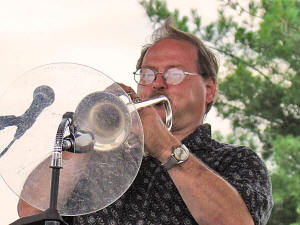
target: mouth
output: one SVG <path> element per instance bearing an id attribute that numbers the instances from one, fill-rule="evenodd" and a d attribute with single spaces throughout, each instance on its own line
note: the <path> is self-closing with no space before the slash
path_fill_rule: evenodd
<path id="1" fill-rule="evenodd" d="M 153 93 L 149 96 L 150 100 L 152 98 L 156 98 L 163 95 L 164 96 L 168 98 L 168 99 L 172 105 L 171 99 L 169 98 L 168 97 L 166 94 L 166 93 L 159 92 L 155 92 Z M 152 106 L 156 109 L 159 110 L 161 110 L 163 108 L 165 108 L 164 103 L 165 102 L 160 102 Z"/>
<path id="2" fill-rule="evenodd" d="M 165 103 L 162 102 L 158 103 L 153 106 L 158 107 L 164 106 L 162 105 Z"/>

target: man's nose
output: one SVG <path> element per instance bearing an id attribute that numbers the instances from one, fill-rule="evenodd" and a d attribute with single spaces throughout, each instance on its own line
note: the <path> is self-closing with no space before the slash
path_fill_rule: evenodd
<path id="1" fill-rule="evenodd" d="M 153 89 L 157 89 L 159 90 L 167 88 L 167 84 L 163 77 L 161 73 L 159 74 L 157 74 L 157 76 L 155 80 L 154 80 L 152 85 Z"/>

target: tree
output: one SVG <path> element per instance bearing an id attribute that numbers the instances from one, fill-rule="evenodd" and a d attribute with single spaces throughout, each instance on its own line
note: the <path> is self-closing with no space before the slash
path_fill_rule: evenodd
<path id="1" fill-rule="evenodd" d="M 300 225 L 300 166 L 299 162 L 300 156 L 300 136 L 296 137 L 296 138 L 291 135 L 285 136 L 287 137 L 279 136 L 273 141 L 273 155 L 274 163 L 277 168 L 272 175 L 273 196 L 276 207 L 274 207 L 270 220 L 271 224 L 282 225 L 291 224 L 296 225 Z"/>
<path id="2" fill-rule="evenodd" d="M 300 0 L 264 0 L 258 1 L 248 0 L 246 5 L 240 5 L 242 1 L 226 0 L 220 1 L 219 16 L 217 20 L 205 26 L 201 22 L 201 17 L 196 10 L 192 9 L 190 15 L 181 16 L 178 8 L 171 12 L 168 8 L 165 0 L 144 0 L 140 3 L 145 9 L 149 18 L 153 23 L 154 27 L 162 23 L 167 17 L 172 16 L 177 27 L 182 30 L 192 32 L 201 39 L 212 49 L 223 55 L 225 59 L 224 65 L 226 69 L 219 78 L 219 94 L 215 106 L 220 116 L 231 120 L 233 128 L 233 134 L 226 139 L 232 140 L 237 139 L 243 143 L 253 143 L 252 137 L 256 135 L 262 144 L 257 147 L 262 154 L 263 158 L 273 163 L 272 176 L 275 204 L 269 224 L 291 224 L 296 222 L 300 223 L 300 209 L 299 205 L 300 199 L 294 191 L 298 190 L 299 183 L 286 178 L 287 174 L 295 178 L 287 164 L 282 164 L 283 154 L 292 154 L 288 150 L 292 142 L 294 151 L 300 151 L 300 73 Z M 300 155 L 296 154 L 293 161 L 294 167 L 300 167 Z M 289 183 L 280 189 L 283 184 Z"/>

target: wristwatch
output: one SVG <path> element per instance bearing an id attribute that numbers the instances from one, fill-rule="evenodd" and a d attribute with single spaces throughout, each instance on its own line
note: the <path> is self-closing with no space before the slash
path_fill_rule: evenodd
<path id="1" fill-rule="evenodd" d="M 188 159 L 189 155 L 189 151 L 187 147 L 186 146 L 182 144 L 181 146 L 175 147 L 171 155 L 168 160 L 164 163 L 161 165 L 167 170 L 168 170 L 175 166 L 184 162 Z"/>

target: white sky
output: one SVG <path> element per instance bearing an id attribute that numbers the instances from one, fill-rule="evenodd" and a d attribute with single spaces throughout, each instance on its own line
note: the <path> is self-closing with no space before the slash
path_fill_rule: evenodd
<path id="1" fill-rule="evenodd" d="M 116 81 L 135 87 L 132 75 L 141 48 L 149 39 L 152 31 L 152 27 L 144 11 L 136 0 L 111 0 L 107 1 L 91 0 L 87 1 L 79 0 L 28 0 L 24 1 L 14 0 L 0 0 L 0 96 L 4 94 L 6 89 L 11 87 L 12 82 L 26 71 L 38 66 L 55 62 L 72 62 L 87 65 L 102 71 Z M 181 12 L 189 13 L 189 8 L 196 8 L 202 17 L 205 24 L 217 17 L 217 0 L 187 0 L 183 1 L 168 0 L 170 8 L 180 8 Z M 0 207 L 0 225 L 6 225 L 18 219 L 16 211 L 17 198 L 0 178 L 0 198 L 2 203 Z M 218 129 L 224 132 L 228 132 L 228 124 L 221 122 L 212 112 L 207 121 L 213 125 L 213 129 Z"/>

